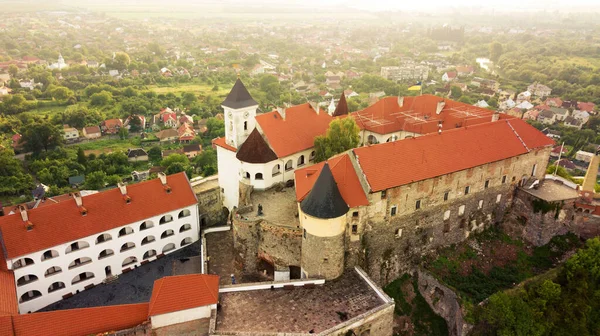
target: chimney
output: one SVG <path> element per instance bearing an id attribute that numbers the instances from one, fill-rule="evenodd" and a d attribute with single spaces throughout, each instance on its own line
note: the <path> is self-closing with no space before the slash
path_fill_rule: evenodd
<path id="1" fill-rule="evenodd" d="M 444 107 L 445 106 L 445 102 L 442 100 L 437 103 L 436 110 L 436 114 L 438 114 L 439 115 Z"/>
<path id="2" fill-rule="evenodd" d="M 402 96 L 398 96 L 398 103 L 399 107 L 403 107 L 404 99 L 404 97 Z"/>
<path id="3" fill-rule="evenodd" d="M 127 195 L 127 188 L 125 184 L 123 183 L 118 183 L 118 186 L 123 197 L 123 198 L 126 202 L 128 205 L 131 201 L 131 197 Z"/>
<path id="4" fill-rule="evenodd" d="M 19 205 L 18 208 L 21 214 L 22 219 L 26 226 L 27 231 L 31 231 L 33 228 L 34 227 L 32 222 L 28 220 L 28 216 L 27 209 L 24 205 Z"/>
<path id="5" fill-rule="evenodd" d="M 83 216 L 87 215 L 87 209 L 84 207 L 83 207 L 81 194 L 78 192 L 74 192 L 72 195 L 80 212 Z"/>
<path id="6" fill-rule="evenodd" d="M 500 113 L 497 111 L 495 112 L 494 112 L 492 116 L 492 120 L 490 121 L 494 122 L 498 121 L 500 117 Z"/>
<path id="7" fill-rule="evenodd" d="M 165 190 L 168 194 L 171 193 L 171 188 L 167 183 L 167 177 L 165 173 L 159 171 L 158 176 Z"/>
<path id="8" fill-rule="evenodd" d="M 284 121 L 286 117 L 286 109 L 283 107 L 277 107 L 277 110 L 280 115 L 281 116 Z"/>

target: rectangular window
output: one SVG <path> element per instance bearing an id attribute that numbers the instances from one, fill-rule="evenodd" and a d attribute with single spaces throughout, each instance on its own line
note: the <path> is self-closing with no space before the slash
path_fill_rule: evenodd
<path id="1" fill-rule="evenodd" d="M 391 216 L 395 216 L 397 212 L 397 208 L 398 207 L 394 206 L 390 208 L 392 209 L 391 210 L 390 212 Z"/>
<path id="2" fill-rule="evenodd" d="M 448 211 L 445 211 L 443 219 L 446 220 L 448 220 L 450 217 L 450 210 L 446 210 Z"/>
<path id="3" fill-rule="evenodd" d="M 464 194 L 467 195 L 468 195 L 470 190 L 470 186 L 466 186 L 465 189 Z"/>
<path id="4" fill-rule="evenodd" d="M 328 263 L 328 258 L 323 258 L 323 263 Z"/>
<path id="5" fill-rule="evenodd" d="M 444 201 L 448 201 L 449 197 L 449 191 L 446 191 L 444 194 Z"/>
<path id="6" fill-rule="evenodd" d="M 458 215 L 461 216 L 464 214 L 465 209 L 465 205 L 461 205 L 458 210 Z"/>
<path id="7" fill-rule="evenodd" d="M 421 205 L 421 200 L 417 200 L 416 203 L 415 208 L 416 210 L 420 209 Z"/>
<path id="8" fill-rule="evenodd" d="M 381 191 L 381 199 L 385 199 L 387 195 L 386 190 L 382 190 L 384 191 Z"/>
<path id="9" fill-rule="evenodd" d="M 502 184 L 505 184 L 506 182 L 506 175 L 502 176 Z"/>
<path id="10" fill-rule="evenodd" d="M 358 211 L 354 211 L 352 214 L 352 217 L 357 218 L 359 216 L 359 212 Z"/>
<path id="11" fill-rule="evenodd" d="M 483 200 L 480 200 L 478 204 L 478 209 L 482 209 L 483 207 Z"/>
<path id="12" fill-rule="evenodd" d="M 352 226 L 352 234 L 357 234 L 357 225 L 355 224 L 353 225 Z"/>
<path id="13" fill-rule="evenodd" d="M 502 195 L 500 194 L 498 194 L 496 199 L 496 203 L 500 203 Z"/>
<path id="14" fill-rule="evenodd" d="M 244 130 L 247 130 L 248 129 L 247 122 L 248 121 L 244 121 Z"/>
<path id="15" fill-rule="evenodd" d="M 489 186 L 489 180 L 486 180 L 484 186 L 484 187 L 486 190 Z"/>
<path id="16" fill-rule="evenodd" d="M 307 234 L 306 229 L 303 229 L 303 238 L 306 239 Z"/>

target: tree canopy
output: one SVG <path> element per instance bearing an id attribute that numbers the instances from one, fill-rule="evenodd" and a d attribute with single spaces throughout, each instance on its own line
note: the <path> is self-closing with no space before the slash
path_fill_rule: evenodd
<path id="1" fill-rule="evenodd" d="M 317 136 L 314 141 L 315 149 L 315 162 L 321 162 L 335 155 L 358 146 L 360 142 L 359 128 L 353 118 L 345 118 L 343 119 L 336 119 L 331 122 L 325 136 Z"/>

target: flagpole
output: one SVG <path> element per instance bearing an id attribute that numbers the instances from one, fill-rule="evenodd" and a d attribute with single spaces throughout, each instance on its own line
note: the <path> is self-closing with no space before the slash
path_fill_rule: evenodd
<path id="1" fill-rule="evenodd" d="M 556 165 L 555 170 L 553 176 L 557 176 L 556 175 L 558 169 L 559 163 L 561 159 L 563 149 L 564 145 L 564 140 L 563 143 L 562 143 L 558 159 L 556 162 Z"/>

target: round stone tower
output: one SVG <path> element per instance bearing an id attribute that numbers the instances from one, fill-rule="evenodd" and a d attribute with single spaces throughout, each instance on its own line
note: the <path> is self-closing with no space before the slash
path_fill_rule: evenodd
<path id="1" fill-rule="evenodd" d="M 326 162 L 311 191 L 299 205 L 299 212 L 300 222 L 303 229 L 301 264 L 303 278 L 310 277 L 322 277 L 326 279 L 335 279 L 343 273 L 345 248 L 344 241 L 344 236 L 346 224 L 346 215 L 349 208 L 340 193 L 329 166 Z"/>

